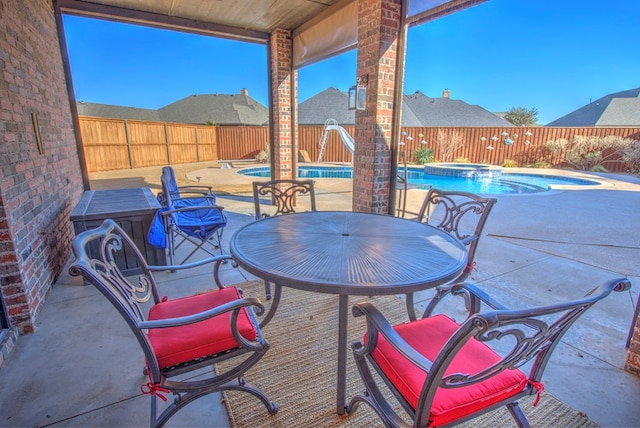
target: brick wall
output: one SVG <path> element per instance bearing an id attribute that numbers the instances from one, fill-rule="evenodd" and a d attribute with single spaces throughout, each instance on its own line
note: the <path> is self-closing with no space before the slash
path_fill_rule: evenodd
<path id="1" fill-rule="evenodd" d="M 22 334 L 33 332 L 36 327 L 35 322 L 52 286 L 69 256 L 73 230 L 68 216 L 82 193 L 82 182 L 62 61 L 51 0 L 1 0 L 0 5 L 0 296 L 4 301 L 12 329 Z M 32 116 L 37 115 L 42 144 L 39 151 Z"/>

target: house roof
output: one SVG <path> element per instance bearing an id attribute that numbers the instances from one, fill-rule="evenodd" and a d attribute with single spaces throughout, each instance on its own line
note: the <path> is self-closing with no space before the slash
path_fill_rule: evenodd
<path id="1" fill-rule="evenodd" d="M 327 119 L 334 119 L 341 124 L 355 124 L 355 110 L 348 110 L 348 94 L 332 87 L 330 87 L 299 104 L 298 111 L 298 123 L 301 125 L 315 125 L 324 124 Z"/>
<path id="2" fill-rule="evenodd" d="M 201 124 L 210 121 L 222 125 L 263 125 L 268 123 L 269 115 L 268 109 L 249 96 L 241 93 L 232 95 L 218 94 L 192 95 L 177 101 L 158 110 L 161 120 L 171 122 Z"/>
<path id="3" fill-rule="evenodd" d="M 211 122 L 221 125 L 264 125 L 268 123 L 269 114 L 268 109 L 245 93 L 231 95 L 222 94 L 191 95 L 157 110 L 83 102 L 78 102 L 78 113 L 82 116 L 87 116 L 136 120 L 161 121 L 178 123 L 201 124 Z"/>
<path id="4" fill-rule="evenodd" d="M 462 101 L 445 98 L 431 98 L 418 91 L 410 95 L 404 95 L 402 111 L 402 126 L 486 126 L 511 127 L 515 125 L 476 105 L 470 105 Z M 317 125 L 324 124 L 327 119 L 333 119 L 342 124 L 355 124 L 355 112 L 348 110 L 347 105 L 348 94 L 337 89 L 331 87 L 310 98 L 299 105 L 298 123 L 302 125 Z"/>
<path id="5" fill-rule="evenodd" d="M 267 108 L 243 92 L 239 94 L 203 94 L 189 96 L 156 110 L 82 102 L 77 103 L 79 115 L 123 119 L 160 121 L 180 123 L 201 124 L 211 122 L 221 125 L 267 125 L 269 118 L 269 113 Z M 410 95 L 404 95 L 402 111 L 402 126 L 408 127 L 423 126 L 445 126 L 512 127 L 511 123 L 477 105 L 471 105 L 459 100 L 453 100 L 447 97 L 439 98 L 431 98 L 418 91 Z M 355 112 L 347 107 L 348 94 L 333 87 L 330 87 L 300 104 L 298 110 L 298 124 L 303 125 L 322 125 L 329 119 L 335 119 L 339 124 L 355 125 Z"/>
<path id="6" fill-rule="evenodd" d="M 160 121 L 158 110 L 103 104 L 80 101 L 77 104 L 78 114 L 81 116 L 85 116 L 122 119 L 135 120 L 156 121 Z"/>
<path id="7" fill-rule="evenodd" d="M 547 124 L 547 126 L 556 126 L 560 127 L 573 126 L 640 126 L 640 88 L 609 94 Z"/>
<path id="8" fill-rule="evenodd" d="M 415 115 L 420 123 L 420 126 L 433 126 L 454 127 L 458 126 L 473 127 L 513 127 L 513 124 L 481 107 L 477 105 L 471 105 L 459 100 L 455 100 L 448 97 L 436 98 L 431 98 L 419 91 L 417 91 L 413 94 L 404 96 L 404 102 Z M 405 110 L 402 111 L 404 116 Z"/>

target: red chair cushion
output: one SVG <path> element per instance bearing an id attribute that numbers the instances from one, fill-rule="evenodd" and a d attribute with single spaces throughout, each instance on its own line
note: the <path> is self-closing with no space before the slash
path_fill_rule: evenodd
<path id="1" fill-rule="evenodd" d="M 210 355 L 236 348 L 238 345 L 231 332 L 230 321 L 231 311 L 225 314 L 192 324 L 174 327 L 150 329 L 148 335 L 161 369 Z M 223 289 L 169 301 L 159 303 L 150 308 L 148 320 L 158 320 L 196 314 L 235 300 L 242 298 L 237 288 L 229 287 Z M 253 341 L 257 335 L 246 309 L 242 308 L 238 317 L 238 329 L 242 336 Z"/>
<path id="2" fill-rule="evenodd" d="M 430 426 L 444 425 L 460 418 L 474 413 L 522 391 L 527 386 L 527 377 L 519 370 L 506 370 L 484 381 L 466 387 L 439 389 L 436 393 L 430 413 Z M 421 391 L 428 375 L 399 354 L 380 334 L 378 344 L 371 356 L 410 405 L 416 409 Z M 399 325 L 393 328 L 413 348 L 431 361 L 434 361 L 439 351 L 460 325 L 446 315 L 437 315 L 420 320 Z M 446 370 L 446 375 L 457 373 L 465 373 L 474 374 L 500 360 L 500 356 L 483 343 L 472 338 L 462 348 Z"/>

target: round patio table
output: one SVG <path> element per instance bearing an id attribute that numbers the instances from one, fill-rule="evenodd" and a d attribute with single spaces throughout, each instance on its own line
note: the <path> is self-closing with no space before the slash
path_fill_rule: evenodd
<path id="1" fill-rule="evenodd" d="M 337 394 L 337 414 L 345 414 L 348 295 L 393 295 L 419 291 L 440 285 L 457 277 L 465 268 L 467 253 L 465 245 L 444 231 L 420 222 L 381 214 L 338 211 L 316 211 L 270 217 L 245 225 L 231 237 L 230 252 L 238 264 L 253 275 L 276 284 L 272 306 L 261 325 L 268 323 L 278 306 L 282 286 L 308 291 L 339 295 Z"/>

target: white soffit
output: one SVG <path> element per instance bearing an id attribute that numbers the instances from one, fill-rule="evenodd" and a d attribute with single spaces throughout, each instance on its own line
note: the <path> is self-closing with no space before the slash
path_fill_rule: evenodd
<path id="1" fill-rule="evenodd" d="M 357 46 L 357 2 L 353 0 L 346 0 L 337 3 L 294 31 L 293 36 L 293 68 L 299 68 L 347 51 Z"/>

